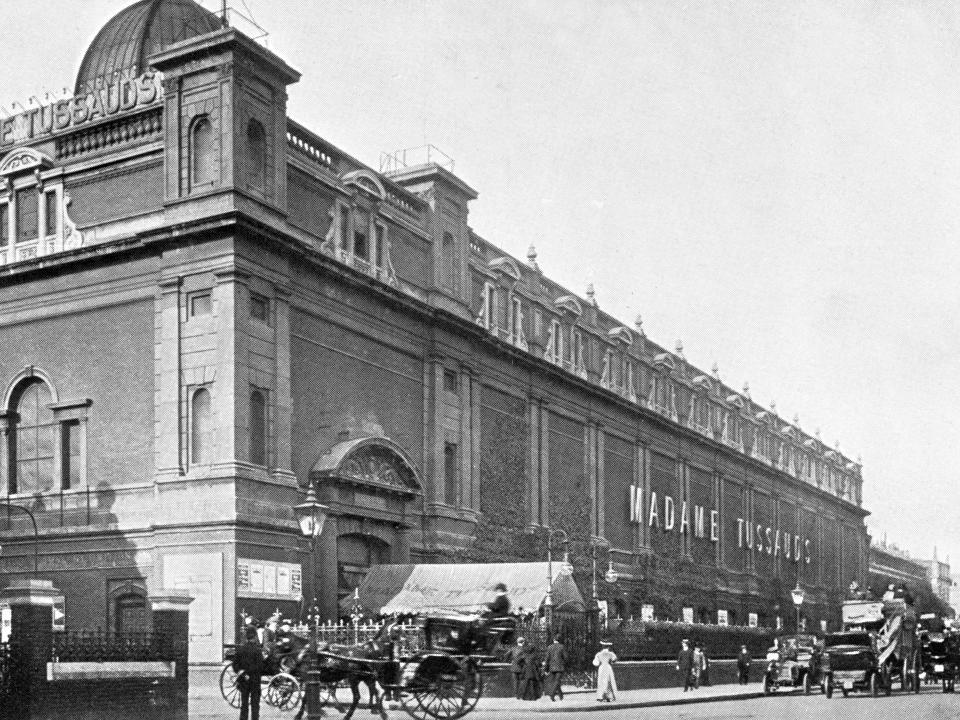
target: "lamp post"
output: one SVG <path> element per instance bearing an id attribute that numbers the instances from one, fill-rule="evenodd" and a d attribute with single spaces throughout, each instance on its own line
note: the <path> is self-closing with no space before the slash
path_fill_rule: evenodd
<path id="1" fill-rule="evenodd" d="M 601 536 L 593 536 L 590 542 L 591 547 L 592 569 L 592 594 L 593 608 L 594 612 L 598 612 L 599 608 L 599 598 L 597 590 L 597 550 L 602 547 L 606 548 L 609 554 L 611 546 L 610 542 L 605 538 Z M 605 578 L 608 582 L 615 583 L 618 577 L 612 566 L 612 559 L 608 558 L 609 562 L 609 566 Z M 609 579 L 612 573 L 613 579 Z"/>
<path id="2" fill-rule="evenodd" d="M 34 551 L 33 554 L 33 570 L 35 576 L 38 572 L 38 552 L 39 539 L 38 526 L 34 514 L 26 507 L 12 503 L 8 500 L 0 499 L 0 504 L 4 505 L 9 508 L 19 510 L 27 514 L 31 521 L 33 528 Z"/>
<path id="3" fill-rule="evenodd" d="M 545 603 L 545 618 L 548 636 L 548 640 L 552 641 L 553 600 L 552 595 L 552 586 L 553 582 L 552 567 L 552 560 L 553 540 L 556 535 L 563 536 L 561 541 L 565 549 L 563 562 L 560 569 L 560 574 L 565 575 L 571 574 L 573 570 L 572 566 L 569 561 L 569 537 L 564 530 L 558 528 L 556 529 L 548 529 L 547 550 L 547 560 L 548 564 L 547 573 L 547 585 Z"/>
<path id="4" fill-rule="evenodd" d="M 804 590 L 801 588 L 798 580 L 797 585 L 791 592 L 792 599 L 796 609 L 796 632 L 800 633 L 801 606 L 804 602 L 805 596 Z"/>
<path id="5" fill-rule="evenodd" d="M 309 648 L 310 667 L 306 684 L 304 700 L 307 720 L 314 720 L 323 716 L 320 700 L 320 684 L 316 664 L 318 641 L 319 610 L 316 605 L 315 551 L 317 539 L 321 534 L 327 518 L 329 508 L 318 501 L 312 480 L 309 482 L 307 495 L 304 501 L 293 508 L 302 533 L 309 541 L 310 553 L 310 587 L 313 597 L 313 603 L 308 620 L 311 628 Z"/>

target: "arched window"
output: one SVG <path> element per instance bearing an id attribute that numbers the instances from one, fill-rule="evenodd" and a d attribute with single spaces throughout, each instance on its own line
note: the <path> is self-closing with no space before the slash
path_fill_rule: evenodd
<path id="1" fill-rule="evenodd" d="M 214 143 L 214 133 L 212 124 L 206 114 L 194 119 L 190 136 L 191 142 L 190 153 L 191 185 L 195 187 L 213 183 L 216 176 L 216 157 Z"/>
<path id="2" fill-rule="evenodd" d="M 31 493 L 47 491 L 53 489 L 55 432 L 53 413 L 49 406 L 53 400 L 48 386 L 42 380 L 32 379 L 24 382 L 12 397 L 11 408 L 14 412 L 9 439 L 9 493 Z"/>
<path id="3" fill-rule="evenodd" d="M 211 414 L 211 396 L 209 390 L 205 388 L 200 388 L 193 393 L 191 400 L 190 464 L 194 466 L 210 462 L 210 455 L 212 429 Z"/>
<path id="4" fill-rule="evenodd" d="M 255 119 L 250 119 L 247 128 L 247 132 L 249 163 L 249 182 L 254 187 L 262 189 L 265 185 L 267 152 L 266 139 L 266 133 L 262 124 Z"/>
<path id="5" fill-rule="evenodd" d="M 265 392 L 255 389 L 250 393 L 250 462 L 256 465 L 267 466 L 267 406 Z"/>

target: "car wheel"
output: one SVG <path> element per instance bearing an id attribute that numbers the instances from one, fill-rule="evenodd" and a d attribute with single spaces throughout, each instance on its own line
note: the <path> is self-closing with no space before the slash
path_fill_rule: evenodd
<path id="1" fill-rule="evenodd" d="M 809 673 L 804 673 L 803 678 L 802 685 L 804 694 L 807 695 L 811 694 L 811 683 Z"/>
<path id="2" fill-rule="evenodd" d="M 822 680 L 822 686 L 823 692 L 827 699 L 831 699 L 833 695 L 833 691 L 832 680 L 829 676 L 825 676 Z"/>
<path id="3" fill-rule="evenodd" d="M 870 677 L 870 692 L 873 697 L 878 697 L 880 693 L 881 685 L 881 680 L 878 672 L 873 672 Z"/>
<path id="4" fill-rule="evenodd" d="M 845 696 L 845 698 L 849 696 L 849 690 L 846 688 L 842 688 L 841 691 L 844 698 Z"/>

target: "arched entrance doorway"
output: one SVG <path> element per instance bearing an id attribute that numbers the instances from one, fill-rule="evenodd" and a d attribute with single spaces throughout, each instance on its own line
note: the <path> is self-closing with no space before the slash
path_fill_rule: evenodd
<path id="1" fill-rule="evenodd" d="M 377 564 L 409 562 L 409 531 L 419 525 L 419 512 L 421 508 L 422 485 L 420 473 L 407 453 L 387 437 L 366 437 L 341 442 L 334 446 L 314 464 L 310 475 L 321 501 L 329 507 L 329 517 L 323 537 L 324 548 L 318 548 L 317 574 L 313 581 L 321 611 L 330 618 L 338 616 L 338 603 L 358 587 L 369 568 Z"/>

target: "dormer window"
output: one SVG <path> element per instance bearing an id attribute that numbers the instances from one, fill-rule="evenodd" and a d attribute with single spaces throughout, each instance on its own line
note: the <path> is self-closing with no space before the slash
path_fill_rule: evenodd
<path id="1" fill-rule="evenodd" d="M 25 260 L 63 250 L 64 225 L 70 221 L 64 217 L 65 199 L 60 175 L 45 179 L 46 170 L 53 164 L 48 157 L 30 148 L 23 148 L 9 152 L 0 165 L 0 177 L 5 178 L 7 193 L 0 196 L 0 245 L 6 252 L 0 252 L 0 264 Z M 82 238 L 71 223 L 73 236 L 71 243 L 82 244 Z"/>
<path id="2" fill-rule="evenodd" d="M 520 349 L 527 350 L 528 346 L 523 327 L 524 316 L 522 310 L 522 306 L 521 299 L 516 296 L 511 297 L 510 336 L 510 342 Z"/>
<path id="3" fill-rule="evenodd" d="M 573 358 L 573 372 L 580 377 L 586 379 L 587 375 L 585 357 L 585 344 L 582 332 L 577 329 L 573 329 L 572 334 Z"/>
<path id="4" fill-rule="evenodd" d="M 37 187 L 33 186 L 16 191 L 15 197 L 16 211 L 16 237 L 18 243 L 29 242 L 38 238 L 39 227 L 38 223 L 39 213 L 39 193 Z"/>
<path id="5" fill-rule="evenodd" d="M 550 322 L 547 347 L 545 353 L 545 359 L 555 364 L 562 365 L 564 354 L 564 348 L 562 326 L 559 320 L 553 318 Z"/>
<path id="6" fill-rule="evenodd" d="M 478 318 L 478 323 L 492 332 L 496 332 L 496 288 L 491 282 L 486 282 L 483 287 L 482 306 L 480 315 Z"/>

